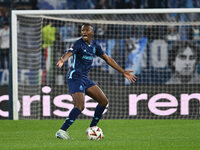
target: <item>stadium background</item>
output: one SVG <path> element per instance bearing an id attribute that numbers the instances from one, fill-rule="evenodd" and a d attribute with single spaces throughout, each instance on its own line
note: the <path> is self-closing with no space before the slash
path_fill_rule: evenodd
<path id="1" fill-rule="evenodd" d="M 141 64 L 132 69 L 137 69 L 138 79 L 135 85 L 128 85 L 122 76 L 118 75 L 113 78 L 113 71 L 106 66 L 98 67 L 102 62 L 95 58 L 95 65 L 91 73 L 93 74 L 92 79 L 98 82 L 99 86 L 103 89 L 108 97 L 112 97 L 109 110 L 105 114 L 103 120 L 98 124 L 103 130 L 105 135 L 105 139 L 98 141 L 89 141 L 85 135 L 85 130 L 88 126 L 91 120 L 91 109 L 87 109 L 80 117 L 70 129 L 70 135 L 75 139 L 71 141 L 64 141 L 55 139 L 55 133 L 59 128 L 68 112 L 67 108 L 73 107 L 70 96 L 66 93 L 67 87 L 63 82 L 66 69 L 58 70 L 54 69 L 60 76 L 52 76 L 55 78 L 48 84 L 48 80 L 41 84 L 40 91 L 42 97 L 38 105 L 31 104 L 34 109 L 28 109 L 24 110 L 20 106 L 20 121 L 8 120 L 8 113 L 9 73 L 8 68 L 0 68 L 0 149 L 10 150 L 17 149 L 22 150 L 33 149 L 42 150 L 46 149 L 51 150 L 60 149 L 96 149 L 103 150 L 107 149 L 112 150 L 120 149 L 129 150 L 135 149 L 140 150 L 158 150 L 162 149 L 167 150 L 199 150 L 200 145 L 199 110 L 199 96 L 189 102 L 189 107 L 182 107 L 181 102 L 187 101 L 188 96 L 183 94 L 199 94 L 199 84 L 183 85 L 166 85 L 166 81 L 171 77 L 171 71 L 168 67 L 166 61 L 163 61 L 163 52 L 155 54 L 153 65 L 150 53 L 155 51 L 151 49 L 151 44 L 161 43 L 164 45 L 166 54 L 168 54 L 168 47 L 171 43 L 165 40 L 164 37 L 156 37 L 156 34 L 148 34 L 152 36 L 146 38 L 143 34 L 137 33 L 138 36 L 133 36 L 130 43 L 143 47 L 137 52 L 145 52 L 143 56 L 139 53 L 139 58 L 143 57 L 147 61 L 137 63 Z M 200 8 L 200 4 L 199 0 L 182 0 L 133 0 L 108 0 L 106 5 L 97 7 L 97 0 L 36 0 L 0 0 L 0 26 L 3 27 L 4 22 L 9 21 L 10 14 L 10 9 L 45 9 L 85 9 L 104 8 L 108 9 L 119 8 L 194 8 Z M 106 40 L 98 39 L 108 54 L 115 57 L 124 68 L 128 67 L 127 57 L 127 53 L 123 53 L 124 38 L 117 36 L 116 41 L 109 38 Z M 34 91 L 36 78 L 32 78 L 36 74 L 33 72 L 24 72 L 21 69 L 19 83 L 19 87 L 25 90 L 24 93 L 29 89 Z M 157 96 L 167 97 L 173 106 L 165 108 L 160 108 L 156 107 L 157 102 L 150 106 L 148 102 L 155 102 Z M 48 96 L 51 96 L 52 108 L 42 106 L 42 99 L 48 103 Z M 144 98 L 138 102 L 136 107 L 133 98 L 139 95 Z M 59 58 L 62 51 L 58 52 L 57 46 L 62 44 L 56 43 L 54 49 Z M 179 18 L 185 19 L 174 13 L 169 19 Z M 103 80 L 98 79 L 95 72 L 99 72 L 103 76 Z M 65 103 L 59 103 L 63 96 L 66 98 Z M 192 35 L 187 36 L 182 36 L 186 40 L 190 39 Z M 162 36 L 166 35 L 166 29 L 162 29 Z M 133 53 L 129 55 L 130 60 L 136 56 Z M 171 114 L 164 116 L 159 113 L 167 112 Z M 135 113 L 133 108 L 137 108 L 137 115 L 132 115 Z M 199 65 L 195 73 L 199 74 Z M 87 96 L 86 98 L 87 103 L 91 102 Z M 189 110 L 189 115 L 182 115 Z M 167 104 L 165 98 L 162 104 Z M 53 63 L 58 60 L 54 57 Z M 70 60 L 65 67 L 71 64 Z M 157 33 L 155 29 L 152 29 L 154 33 Z M 65 109 L 60 107 L 67 105 Z M 28 36 L 23 34 L 25 39 Z M 28 108 L 31 105 L 24 105 Z M 163 93 L 168 93 L 168 95 L 163 95 Z M 135 28 L 134 31 L 140 31 Z M 198 39 L 199 35 L 198 33 L 196 38 Z M 116 49 L 118 54 L 114 53 Z M 27 94 L 25 100 L 29 97 Z M 70 42 L 66 43 L 70 46 Z M 42 111 L 43 107 L 46 111 Z M 165 110 L 172 110 L 170 112 Z M 148 57 L 145 57 L 146 53 Z"/>
<path id="2" fill-rule="evenodd" d="M 180 115 L 180 95 L 186 93 L 198 93 L 199 89 L 198 85 L 192 85 L 187 87 L 187 88 L 180 85 L 172 86 L 167 86 L 166 88 L 162 88 L 169 79 L 171 75 L 171 71 L 168 66 L 166 59 L 163 59 L 168 53 L 170 45 L 173 41 L 166 41 L 165 37 L 166 37 L 168 28 L 166 27 L 161 28 L 162 35 L 147 36 L 157 32 L 153 28 L 154 32 L 147 31 L 143 31 L 143 33 L 131 33 L 134 31 L 141 31 L 134 27 L 135 28 L 123 28 L 116 34 L 112 34 L 117 38 L 113 40 L 113 37 L 101 37 L 98 41 L 107 54 L 111 56 L 125 69 L 132 69 L 138 77 L 136 84 L 137 88 L 132 87 L 131 91 L 138 94 L 147 93 L 148 99 L 156 94 L 167 92 L 175 97 L 178 101 L 177 111 L 170 116 L 154 115 L 148 108 L 148 101 L 142 101 L 140 105 L 138 105 L 138 112 L 142 112 L 135 116 L 129 115 L 130 107 L 128 103 L 130 102 L 129 95 L 130 93 L 126 93 L 126 86 L 124 86 L 129 84 L 120 75 L 114 76 L 115 72 L 107 66 L 104 66 L 100 60 L 95 60 L 94 66 L 92 73 L 100 71 L 102 75 L 107 77 L 108 80 L 97 81 L 100 86 L 102 87 L 109 98 L 110 88 L 116 87 L 115 91 L 119 91 L 125 93 L 122 97 L 118 97 L 119 102 L 115 102 L 115 97 L 112 97 L 111 102 L 111 107 L 104 117 L 116 119 L 129 118 L 153 119 L 156 118 L 192 118 L 190 119 L 199 118 L 199 107 L 195 103 L 191 102 L 189 106 L 191 111 L 189 116 Z M 172 5 L 172 1 L 151 1 L 154 3 L 148 3 L 148 1 L 108 1 L 100 7 L 97 1 L 87 0 L 89 1 L 84 1 L 84 5 L 81 1 L 73 1 L 73 5 L 68 1 L 64 0 L 57 2 L 41 0 L 35 1 L 26 1 L 21 0 L 17 1 L 12 1 L 12 3 L 8 1 L 1 1 L 1 21 L 3 26 L 3 22 L 9 21 L 9 16 L 4 15 L 11 10 L 9 9 L 87 9 L 104 8 L 111 9 L 115 8 L 119 9 L 134 8 L 179 8 L 198 7 L 198 1 L 194 1 L 193 5 L 192 5 L 186 1 L 179 1 Z M 55 89 L 66 89 L 55 93 L 51 92 L 50 94 L 52 98 L 52 106 L 53 104 L 53 98 L 64 93 L 67 89 L 64 79 L 64 75 L 67 70 L 62 70 L 58 76 L 54 76 L 54 80 L 51 81 L 40 79 L 42 81 L 41 86 L 48 85 L 53 92 L 55 87 Z M 9 74 L 8 68 L 2 68 L 0 71 L 1 96 L 8 94 Z M 25 82 L 27 87 L 35 85 L 31 78 L 34 72 L 24 72 L 19 72 L 19 77 L 24 77 L 19 80 L 23 85 Z M 8 104 L 7 97 L 3 97 L 0 108 L 4 113 L 0 117 L 8 119 L 8 112 L 7 114 Z M 126 51 L 125 43 L 128 37 L 134 47 L 138 48 L 137 54 L 130 51 Z M 59 51 L 58 45 L 62 45 L 61 40 L 55 40 L 53 51 L 53 53 L 59 57 L 63 51 Z M 66 117 L 66 115 L 54 115 L 53 111 L 57 110 L 57 107 L 52 107 L 50 114 L 51 115 L 43 118 L 53 118 Z M 154 47 L 158 46 L 160 46 L 162 50 L 153 57 L 154 51 Z M 181 40 L 191 40 L 190 34 L 185 34 Z M 176 15 L 168 16 L 171 20 L 183 17 L 182 16 Z M 68 41 L 64 43 L 68 46 L 62 48 L 70 47 L 72 43 Z M 196 72 L 200 75 L 200 68 L 198 64 Z M 118 107 L 123 106 L 120 112 L 115 112 Z M 52 58 L 53 65 L 55 67 L 56 58 Z M 83 115 L 79 118 L 89 118 L 88 115 Z M 65 67 L 68 67 L 71 63 L 69 60 Z M 30 115 L 26 115 L 31 118 L 32 112 Z M 54 70 L 49 72 L 54 74 Z M 92 80 L 96 80 L 94 75 Z M 129 34 L 134 35 L 130 38 Z M 110 28 L 116 28 L 114 25 Z M 161 42 L 161 46 L 157 44 Z M 112 86 L 104 86 L 108 84 Z M 112 114 L 113 110 L 115 115 Z M 145 58 L 145 61 L 141 58 Z M 23 110 L 19 110 L 23 113 Z"/>

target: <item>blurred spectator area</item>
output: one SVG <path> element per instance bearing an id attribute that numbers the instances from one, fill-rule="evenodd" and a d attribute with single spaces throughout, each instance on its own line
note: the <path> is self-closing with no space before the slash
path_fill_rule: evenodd
<path id="1" fill-rule="evenodd" d="M 121 9 L 126 8 L 199 8 L 200 6 L 200 0 L 0 0 L 0 7 L 1 9 L 5 7 L 10 8 L 12 4 L 13 5 L 14 9 L 95 9 L 93 8 L 102 9 L 112 9 L 117 8 Z"/>
<path id="2" fill-rule="evenodd" d="M 11 9 L 16 10 L 30 10 L 37 9 L 37 0 L 0 0 L 0 28 L 2 28 L 3 24 L 6 22 L 10 22 L 10 11 Z"/>
<path id="3" fill-rule="evenodd" d="M 0 10 L 3 11 L 6 9 L 11 9 L 9 8 L 16 9 L 23 9 L 21 10 L 28 9 L 45 9 L 43 10 L 54 9 L 115 9 L 140 8 L 199 8 L 200 6 L 200 0 L 0 0 Z"/>
<path id="4" fill-rule="evenodd" d="M 3 9 L 1 8 L 6 9 L 4 8 L 11 9 L 9 8 L 18 9 L 23 9 L 21 10 L 26 9 L 30 9 L 28 10 L 33 9 L 37 9 L 36 5 L 38 0 L 0 0 L 0 8 Z"/>
<path id="5" fill-rule="evenodd" d="M 199 8 L 200 4 L 200 0 L 37 0 L 37 5 L 38 9 L 118 9 L 137 8 L 183 8 Z"/>

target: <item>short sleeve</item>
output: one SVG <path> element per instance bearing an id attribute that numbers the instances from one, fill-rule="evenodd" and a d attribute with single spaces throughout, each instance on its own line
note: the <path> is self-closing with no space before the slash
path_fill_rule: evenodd
<path id="1" fill-rule="evenodd" d="M 69 49 L 67 49 L 68 52 L 72 52 L 73 54 L 77 54 L 80 49 L 80 45 L 78 41 L 76 41 L 73 46 Z"/>
<path id="2" fill-rule="evenodd" d="M 104 54 L 106 53 L 102 50 L 102 49 L 100 45 L 97 45 L 96 48 L 96 55 L 100 57 Z"/>

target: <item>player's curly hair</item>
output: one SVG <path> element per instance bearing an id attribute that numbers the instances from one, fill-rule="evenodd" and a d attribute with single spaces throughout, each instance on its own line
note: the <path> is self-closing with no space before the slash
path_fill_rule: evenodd
<path id="1" fill-rule="evenodd" d="M 184 50 L 188 47 L 191 48 L 191 49 L 195 55 L 196 57 L 196 61 L 195 68 L 198 63 L 200 59 L 200 48 L 197 44 L 197 42 L 191 41 L 177 41 L 173 43 L 170 49 L 168 57 L 168 65 L 170 69 L 171 69 L 174 74 L 175 70 L 175 66 L 173 64 L 178 54 Z"/>

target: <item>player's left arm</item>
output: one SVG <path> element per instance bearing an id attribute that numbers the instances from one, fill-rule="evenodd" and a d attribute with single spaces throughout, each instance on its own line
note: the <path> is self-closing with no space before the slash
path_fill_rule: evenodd
<path id="1" fill-rule="evenodd" d="M 134 71 L 127 71 L 122 68 L 116 63 L 114 59 L 110 57 L 106 54 L 104 54 L 100 57 L 106 61 L 106 63 L 115 69 L 119 72 L 121 72 L 129 81 L 130 82 L 135 82 L 137 77 L 134 75 L 130 73 Z"/>

